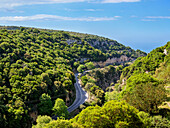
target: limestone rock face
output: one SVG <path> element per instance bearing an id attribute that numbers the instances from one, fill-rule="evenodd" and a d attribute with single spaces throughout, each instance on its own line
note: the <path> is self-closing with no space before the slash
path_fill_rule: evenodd
<path id="1" fill-rule="evenodd" d="M 115 57 L 111 58 L 109 58 L 105 61 L 104 62 L 100 61 L 101 62 L 95 62 L 95 64 L 100 66 L 101 67 L 111 64 L 118 63 L 122 63 L 130 61 L 133 61 L 134 59 L 135 58 L 128 57 L 124 55 L 123 55 L 119 58 Z"/>
<path id="2" fill-rule="evenodd" d="M 69 45 L 76 42 L 79 44 L 83 43 L 82 42 L 77 40 L 69 39 L 65 41 L 69 44 Z"/>
<path id="3" fill-rule="evenodd" d="M 168 55 L 168 53 L 166 49 L 164 49 L 164 54 L 167 55 Z"/>
<path id="4" fill-rule="evenodd" d="M 76 42 L 76 40 L 67 39 L 69 40 L 65 41 L 70 45 L 72 43 Z"/>

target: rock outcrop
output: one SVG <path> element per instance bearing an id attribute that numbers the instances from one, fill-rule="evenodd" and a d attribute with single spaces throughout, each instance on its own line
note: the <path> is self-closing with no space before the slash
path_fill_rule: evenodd
<path id="1" fill-rule="evenodd" d="M 105 61 L 104 62 L 100 61 L 101 62 L 95 62 L 95 65 L 99 65 L 100 67 L 104 67 L 104 66 L 116 63 L 120 63 L 119 64 L 130 61 L 134 61 L 136 59 L 129 57 L 128 57 L 124 55 L 123 55 L 119 58 L 115 57 L 111 58 L 109 58 Z"/>

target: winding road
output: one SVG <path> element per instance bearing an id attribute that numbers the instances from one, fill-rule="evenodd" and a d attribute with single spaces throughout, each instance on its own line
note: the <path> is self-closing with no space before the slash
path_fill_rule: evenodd
<path id="1" fill-rule="evenodd" d="M 87 93 L 82 89 L 80 85 L 80 81 L 78 79 L 78 74 L 80 73 L 77 73 L 75 74 L 76 82 L 74 85 L 76 90 L 76 98 L 72 105 L 68 107 L 67 111 L 68 109 L 68 112 L 72 112 L 73 111 L 86 101 L 88 97 Z"/>

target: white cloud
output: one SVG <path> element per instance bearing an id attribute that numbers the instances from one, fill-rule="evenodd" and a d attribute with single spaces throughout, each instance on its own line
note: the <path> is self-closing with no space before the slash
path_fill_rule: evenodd
<path id="1" fill-rule="evenodd" d="M 42 4 L 48 4 L 63 3 L 70 3 L 81 2 L 96 3 L 115 3 L 130 2 L 138 2 L 142 0 L 0 0 L 0 8 L 9 8 L 17 6 L 27 5 Z"/>
<path id="2" fill-rule="evenodd" d="M 18 6 L 27 5 L 42 4 L 47 4 L 62 3 L 69 3 L 80 2 L 84 2 L 87 0 L 0 0 L 0 8 L 6 7 L 7 8 Z"/>
<path id="3" fill-rule="evenodd" d="M 137 18 L 139 16 L 133 15 L 129 16 L 132 18 Z"/>
<path id="4" fill-rule="evenodd" d="M 145 18 L 152 19 L 170 19 L 170 16 L 148 16 Z"/>
<path id="5" fill-rule="evenodd" d="M 80 11 L 76 9 L 64 8 L 64 10 L 69 12 Z"/>
<path id="6" fill-rule="evenodd" d="M 101 9 L 83 9 L 86 11 L 92 12 L 99 11 L 104 11 Z"/>
<path id="7" fill-rule="evenodd" d="M 157 20 L 149 19 L 141 19 L 141 21 L 155 21 Z"/>
<path id="8" fill-rule="evenodd" d="M 85 11 L 90 11 L 93 12 L 98 10 L 92 9 L 85 9 Z"/>
<path id="9" fill-rule="evenodd" d="M 116 18 L 120 18 L 122 16 L 113 16 Z"/>
<path id="10" fill-rule="evenodd" d="M 102 3 L 116 3 L 129 2 L 140 2 L 142 0 L 102 0 Z"/>
<path id="11" fill-rule="evenodd" d="M 10 8 L 0 8 L 0 12 L 4 12 L 17 13 L 23 13 L 25 11 L 20 11 Z"/>
<path id="12" fill-rule="evenodd" d="M 147 16 L 143 19 L 140 20 L 145 21 L 156 21 L 157 18 L 157 20 L 160 19 L 170 19 L 170 16 Z"/>
<path id="13" fill-rule="evenodd" d="M 118 20 L 116 19 L 120 18 L 120 16 L 108 17 L 80 17 L 76 18 L 72 17 L 68 17 L 53 15 L 39 14 L 40 15 L 26 16 L 12 16 L 0 17 L 0 21 L 28 21 L 43 20 L 57 20 L 72 21 L 107 21 Z"/>
<path id="14" fill-rule="evenodd" d="M 101 11 L 105 11 L 102 9 L 74 9 L 64 8 L 64 10 L 69 12 L 78 11 L 83 11 L 92 12 Z"/>

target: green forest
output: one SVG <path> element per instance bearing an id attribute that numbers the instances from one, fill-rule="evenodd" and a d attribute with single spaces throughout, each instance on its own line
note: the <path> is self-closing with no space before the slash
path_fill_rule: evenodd
<path id="1" fill-rule="evenodd" d="M 121 44 L 114 40 L 94 35 L 63 31 L 10 26 L 8 27 L 1 26 L 0 29 L 0 127 L 5 128 L 65 128 L 99 128 L 134 128 L 138 127 L 145 128 L 156 127 L 169 128 L 170 124 L 170 52 L 170 41 L 164 46 L 155 49 L 148 54 L 139 50 L 134 50 Z M 79 107 L 79 112 L 75 114 L 67 112 L 67 109 L 74 101 L 76 97 L 76 91 L 74 85 L 76 82 L 75 73 L 79 72 L 79 77 L 82 86 L 88 93 L 91 98 Z M 109 58 L 116 57 L 118 58 L 123 55 L 131 58 L 131 63 L 122 62 L 120 66 L 118 63 L 103 67 L 98 67 L 94 62 L 105 61 Z M 52 116 L 57 116 L 57 120 L 53 120 Z"/>

